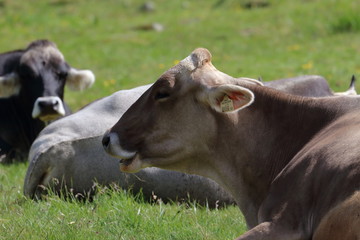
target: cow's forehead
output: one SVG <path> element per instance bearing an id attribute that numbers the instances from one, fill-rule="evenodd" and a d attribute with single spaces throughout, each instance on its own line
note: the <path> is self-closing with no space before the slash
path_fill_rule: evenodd
<path id="1" fill-rule="evenodd" d="M 212 57 L 211 53 L 206 49 L 202 48 L 198 48 L 193 51 L 189 56 L 182 60 L 175 66 L 164 73 L 161 78 L 162 79 L 171 77 L 171 78 L 175 77 L 176 81 L 180 81 L 186 84 L 190 82 L 197 82 L 202 84 L 211 86 L 215 85 L 228 83 L 235 80 L 234 78 L 216 69 L 213 65 L 211 61 Z"/>
<path id="2" fill-rule="evenodd" d="M 34 61 L 38 60 L 45 61 L 55 60 L 60 61 L 64 61 L 64 57 L 60 51 L 55 47 L 50 45 L 51 46 L 41 46 L 33 48 L 30 49 L 25 52 L 21 58 L 20 62 L 21 64 L 34 62 Z"/>

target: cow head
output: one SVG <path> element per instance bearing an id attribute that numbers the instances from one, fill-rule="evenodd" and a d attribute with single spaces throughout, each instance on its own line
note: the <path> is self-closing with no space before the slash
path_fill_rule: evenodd
<path id="1" fill-rule="evenodd" d="M 217 70 L 211 63 L 211 53 L 205 49 L 196 49 L 191 55 L 163 74 L 148 91 L 143 94 L 129 109 L 115 125 L 104 135 L 103 144 L 106 151 L 110 154 L 122 159 L 120 169 L 126 172 L 135 172 L 145 167 L 155 166 L 160 168 L 182 170 L 191 173 L 190 166 L 194 166 L 197 158 L 209 152 L 209 147 L 216 138 L 217 118 L 231 117 L 229 113 L 240 110 L 251 104 L 254 98 L 251 90 L 235 85 L 239 81 L 254 84 L 262 85 L 259 81 L 251 79 L 236 79 Z"/>
<path id="2" fill-rule="evenodd" d="M 95 79 L 94 74 L 88 70 L 77 70 L 69 66 L 66 62 L 62 54 L 58 49 L 55 44 L 47 40 L 39 40 L 31 43 L 23 53 L 17 66 L 12 69 L 14 70 L 0 77 L 0 98 L 18 97 L 24 105 L 30 105 L 31 113 L 33 118 L 38 118 L 44 121 L 52 120 L 57 117 L 65 115 L 65 110 L 63 102 L 64 89 L 65 83 L 71 90 L 82 90 L 91 86 Z"/>

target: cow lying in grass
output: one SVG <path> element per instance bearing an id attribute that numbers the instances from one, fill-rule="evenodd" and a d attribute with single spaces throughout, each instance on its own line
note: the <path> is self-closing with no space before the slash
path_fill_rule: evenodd
<path id="1" fill-rule="evenodd" d="M 344 239 L 360 239 L 360 96 L 350 96 L 308 98 L 291 95 L 240 79 L 235 79 L 217 70 L 211 63 L 211 54 L 205 49 L 197 49 L 188 57 L 166 72 L 127 110 L 116 124 L 104 135 L 103 144 L 107 152 L 113 156 L 120 158 L 120 169 L 125 172 L 135 172 L 148 167 L 156 167 L 209 177 L 217 182 L 233 195 L 245 217 L 249 230 L 238 240 L 261 239 L 311 239 L 315 240 Z"/>
<path id="2" fill-rule="evenodd" d="M 32 145 L 29 157 L 30 164 L 26 176 L 24 184 L 24 193 L 33 198 L 40 198 L 41 194 L 45 194 L 48 187 L 59 193 L 63 189 L 71 190 L 73 194 L 90 195 L 94 193 L 94 182 L 105 186 L 115 182 L 125 189 L 130 189 L 137 194 L 141 189 L 146 199 L 152 199 L 154 195 L 165 200 L 179 200 L 186 199 L 195 200 L 202 204 L 208 203 L 210 207 L 216 207 L 217 205 L 233 203 L 233 198 L 214 182 L 202 177 L 164 170 L 156 168 L 146 169 L 136 174 L 125 174 L 118 171 L 118 163 L 104 152 L 100 144 L 104 131 L 113 125 L 135 100 L 151 86 L 148 85 L 128 90 L 121 90 L 108 97 L 101 99 L 90 104 L 78 112 L 57 121 L 46 127 Z M 295 94 L 306 96 L 328 96 L 333 95 L 326 80 L 319 76 L 300 76 L 300 77 L 277 80 L 264 83 L 265 85 Z M 353 82 L 346 94 L 353 93 L 354 89 Z"/>
<path id="3" fill-rule="evenodd" d="M 39 133 L 49 121 L 70 113 L 70 112 L 63 100 L 65 84 L 74 90 L 82 90 L 91 86 L 96 78 L 90 70 L 78 70 L 71 67 L 66 62 L 63 56 L 54 43 L 47 40 L 38 40 L 29 44 L 26 49 L 13 51 L 0 54 L 0 109 L 1 113 L 0 122 L 0 163 L 7 163 L 27 159 L 28 152 L 32 143 Z"/>

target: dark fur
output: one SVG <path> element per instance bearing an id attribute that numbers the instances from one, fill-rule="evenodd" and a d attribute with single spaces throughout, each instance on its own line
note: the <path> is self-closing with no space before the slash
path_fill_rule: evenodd
<path id="1" fill-rule="evenodd" d="M 63 98 L 66 73 L 70 68 L 68 64 L 56 57 L 47 59 L 39 59 L 28 61 L 21 63 L 21 57 L 28 51 L 36 48 L 39 49 L 50 46 L 56 48 L 55 44 L 46 40 L 33 41 L 25 50 L 18 50 L 0 54 L 0 76 L 13 72 L 17 73 L 21 86 L 20 91 L 18 95 L 13 95 L 7 98 L 0 98 L 0 108 L 1 112 L 0 125 L 0 162 L 9 163 L 15 160 L 21 161 L 26 159 L 30 146 L 40 131 L 45 127 L 45 123 L 38 119 L 33 119 L 31 115 L 34 103 L 38 97 L 47 96 L 58 96 L 62 101 Z M 70 111 L 64 103 L 65 110 L 69 113 Z"/>

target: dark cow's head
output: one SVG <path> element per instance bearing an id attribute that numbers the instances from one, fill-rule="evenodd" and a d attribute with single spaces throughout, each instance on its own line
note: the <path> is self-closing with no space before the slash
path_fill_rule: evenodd
<path id="1" fill-rule="evenodd" d="M 17 65 L 11 68 L 11 71 L 0 77 L 0 98 L 8 98 L 14 96 L 18 96 L 24 105 L 30 105 L 32 118 L 38 118 L 43 121 L 49 121 L 61 116 L 65 115 L 65 108 L 63 102 L 64 89 L 65 83 L 71 90 L 82 90 L 91 86 L 95 79 L 94 74 L 88 70 L 77 70 L 69 66 L 66 62 L 62 54 L 54 43 L 47 40 L 38 40 L 31 43 L 23 52 Z"/>

